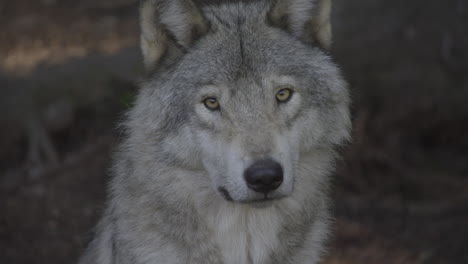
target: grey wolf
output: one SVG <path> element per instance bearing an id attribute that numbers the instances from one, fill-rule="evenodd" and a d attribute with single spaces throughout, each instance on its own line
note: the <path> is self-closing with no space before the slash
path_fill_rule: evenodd
<path id="1" fill-rule="evenodd" d="M 125 137 L 116 154 L 106 211 L 96 230 L 96 236 L 81 259 L 80 264 L 204 263 L 265 263 L 317 263 L 323 254 L 329 230 L 329 184 L 337 153 L 336 148 L 348 140 L 350 127 L 348 90 L 339 70 L 327 53 L 331 38 L 329 17 L 331 4 L 329 0 L 298 0 L 222 2 L 205 5 L 187 0 L 146 0 L 141 2 L 141 46 L 148 77 L 142 85 L 133 108 L 129 112 L 125 122 Z"/>

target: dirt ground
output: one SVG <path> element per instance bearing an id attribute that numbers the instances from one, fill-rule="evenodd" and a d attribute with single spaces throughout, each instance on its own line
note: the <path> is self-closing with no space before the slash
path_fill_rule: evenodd
<path id="1" fill-rule="evenodd" d="M 468 88 L 468 2 L 464 0 L 437 1 L 433 0 L 361 0 L 357 1 L 335 0 L 334 21 L 334 54 L 351 86 L 353 94 L 353 143 L 343 150 L 344 159 L 339 162 L 335 185 L 335 236 L 330 245 L 330 253 L 324 264 L 374 263 L 379 264 L 468 264 Z M 0 157 L 0 263 L 74 263 L 90 237 L 91 231 L 103 208 L 110 156 L 119 139 L 118 123 L 136 91 L 141 72 L 141 60 L 138 50 L 137 4 L 135 0 L 18 0 L 0 2 Z"/>

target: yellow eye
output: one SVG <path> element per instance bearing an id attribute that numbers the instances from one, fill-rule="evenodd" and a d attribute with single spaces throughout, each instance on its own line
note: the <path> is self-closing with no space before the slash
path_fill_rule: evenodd
<path id="1" fill-rule="evenodd" d="M 219 110 L 220 106 L 219 101 L 215 98 L 208 98 L 203 101 L 203 102 L 206 107 L 210 110 Z"/>
<path id="2" fill-rule="evenodd" d="M 276 93 L 276 98 L 279 103 L 284 103 L 288 101 L 291 97 L 293 93 L 293 91 L 292 90 L 288 88 L 283 88 L 285 89 L 282 89 Z"/>

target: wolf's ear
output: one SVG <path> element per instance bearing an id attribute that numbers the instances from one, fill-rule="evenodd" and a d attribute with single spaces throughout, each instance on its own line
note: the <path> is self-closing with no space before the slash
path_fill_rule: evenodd
<path id="1" fill-rule="evenodd" d="M 142 52 L 146 69 L 149 72 L 155 69 L 164 57 L 168 57 L 175 58 L 180 55 L 197 39 L 208 31 L 208 25 L 201 12 L 191 0 L 141 0 L 140 11 L 140 19 L 141 35 L 140 39 Z"/>
<path id="2" fill-rule="evenodd" d="M 326 49 L 330 48 L 332 40 L 332 36 L 330 19 L 331 11 L 331 0 L 274 0 L 274 1 L 268 16 L 269 21 L 275 26 L 282 28 L 292 33 L 293 35 L 307 43 L 314 43 Z"/>

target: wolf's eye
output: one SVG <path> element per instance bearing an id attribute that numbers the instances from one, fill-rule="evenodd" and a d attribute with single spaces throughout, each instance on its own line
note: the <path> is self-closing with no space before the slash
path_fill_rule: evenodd
<path id="1" fill-rule="evenodd" d="M 214 110 L 212 111 L 218 110 L 220 109 L 220 105 L 219 101 L 215 98 L 208 98 L 203 101 L 203 102 L 206 107 L 210 110 Z"/>
<path id="2" fill-rule="evenodd" d="M 276 93 L 276 98 L 279 103 L 285 103 L 291 99 L 293 92 L 292 90 L 288 88 L 285 88 L 280 90 Z"/>

